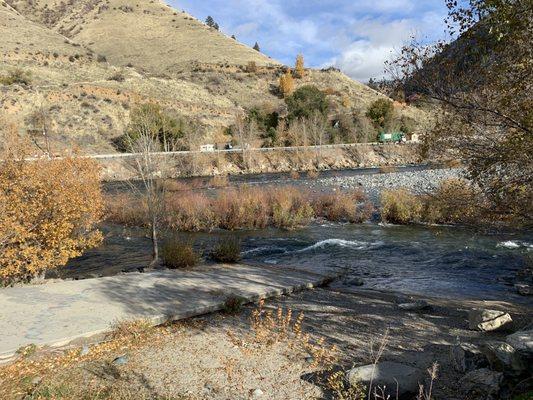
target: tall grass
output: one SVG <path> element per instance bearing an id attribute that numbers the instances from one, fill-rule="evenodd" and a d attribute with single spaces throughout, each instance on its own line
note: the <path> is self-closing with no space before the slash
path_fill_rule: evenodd
<path id="1" fill-rule="evenodd" d="M 422 214 L 424 207 L 421 197 L 414 194 L 405 189 L 401 188 L 402 189 L 388 190 L 383 191 L 381 195 L 381 216 L 383 221 L 399 224 L 407 224 L 420 222 L 422 218 Z"/>
<path id="2" fill-rule="evenodd" d="M 250 229 L 248 230 L 261 229 L 271 226 L 282 229 L 293 229 L 307 225 L 317 218 L 335 221 L 362 222 L 370 217 L 372 209 L 362 191 L 342 192 L 318 196 L 305 189 L 290 187 L 277 188 L 269 187 L 244 187 L 221 190 L 214 196 L 191 190 L 179 190 L 167 193 L 165 200 L 165 214 L 164 225 L 171 230 L 188 232 L 209 231 L 217 228 L 227 230 Z M 147 225 L 147 211 L 141 201 L 123 194 L 108 198 L 108 220 L 113 222 L 139 226 Z"/>

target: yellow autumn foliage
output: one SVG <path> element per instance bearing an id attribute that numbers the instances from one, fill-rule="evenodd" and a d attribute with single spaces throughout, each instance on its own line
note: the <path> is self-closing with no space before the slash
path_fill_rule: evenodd
<path id="1" fill-rule="evenodd" d="M 286 97 L 292 93 L 294 89 L 294 79 L 292 75 L 292 73 L 290 69 L 288 69 L 286 73 L 280 77 L 279 85 L 280 91 L 284 97 Z"/>
<path id="2" fill-rule="evenodd" d="M 48 270 L 63 266 L 72 258 L 81 255 L 84 250 L 97 246 L 102 241 L 102 234 L 95 228 L 103 213 L 103 199 L 101 193 L 98 163 L 90 159 L 75 157 L 68 157 L 60 159 L 39 158 L 28 160 L 31 155 L 26 144 L 12 135 L 10 140 L 4 138 L 3 145 L 4 149 L 0 154 L 0 284 L 7 285 L 16 282 L 26 282 Z"/>
<path id="3" fill-rule="evenodd" d="M 304 56 L 301 54 L 299 54 L 296 59 L 295 68 L 296 77 L 301 78 L 303 78 L 305 75 L 305 67 Z"/>

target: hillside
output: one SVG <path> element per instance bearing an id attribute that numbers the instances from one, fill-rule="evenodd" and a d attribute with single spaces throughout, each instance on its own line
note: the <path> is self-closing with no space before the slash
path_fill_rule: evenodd
<path id="1" fill-rule="evenodd" d="M 275 90 L 284 67 L 276 61 L 207 26 L 184 12 L 175 10 L 159 1 L 86 0 L 65 2 L 54 0 L 0 0 L 0 35 L 7 40 L 0 41 L 0 52 L 4 60 L 0 65 L 0 77 L 19 69 L 31 74 L 31 84 L 0 86 L 0 108 L 11 118 L 18 119 L 20 127 L 28 127 L 28 115 L 44 108 L 50 117 L 50 132 L 58 147 L 78 145 L 87 152 L 112 152 L 111 139 L 122 134 L 128 122 L 130 109 L 139 103 L 152 102 L 196 120 L 204 127 L 205 141 L 214 140 L 230 124 L 239 110 L 262 104 L 274 109 L 283 109 L 284 103 Z M 335 70 L 310 70 L 305 78 L 296 81 L 296 86 L 312 84 L 327 92 L 334 109 L 342 108 L 342 99 L 349 98 L 349 112 L 363 112 L 371 102 L 383 95 Z M 425 118 L 419 110 L 401 107 L 400 112 L 417 121 Z M 246 68 L 251 62 L 258 66 L 252 72 Z"/>

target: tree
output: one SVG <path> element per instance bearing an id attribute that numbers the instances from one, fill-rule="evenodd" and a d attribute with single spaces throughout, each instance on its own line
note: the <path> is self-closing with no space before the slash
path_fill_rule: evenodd
<path id="1" fill-rule="evenodd" d="M 235 119 L 235 123 L 232 132 L 236 140 L 237 145 L 241 148 L 244 166 L 248 169 L 251 165 L 251 153 L 250 149 L 254 147 L 255 143 L 259 140 L 259 131 L 257 126 L 257 122 L 253 119 L 246 118 L 244 114 L 238 114 Z"/>
<path id="2" fill-rule="evenodd" d="M 206 25 L 212 28 L 214 27 L 216 23 L 215 22 L 212 16 L 208 16 L 205 21 Z"/>
<path id="3" fill-rule="evenodd" d="M 308 119 L 317 112 L 326 117 L 328 113 L 329 107 L 328 101 L 326 95 L 316 87 L 311 85 L 307 85 L 298 89 L 290 96 L 285 99 L 288 107 L 289 119 L 303 118 Z"/>
<path id="4" fill-rule="evenodd" d="M 257 41 L 253 47 L 253 49 L 259 52 L 261 51 L 258 43 Z"/>
<path id="5" fill-rule="evenodd" d="M 154 268 L 159 262 L 159 233 L 165 213 L 166 186 L 162 184 L 162 179 L 168 178 L 171 174 L 172 162 L 165 153 L 173 151 L 177 148 L 180 137 L 162 135 L 162 132 L 168 132 L 167 119 L 154 118 L 152 113 L 139 113 L 135 118 L 135 122 L 131 124 L 125 137 L 126 150 L 135 154 L 131 166 L 134 172 L 134 182 L 130 182 L 131 189 L 143 202 L 146 209 L 149 223 L 150 235 L 152 243 L 152 260 L 148 269 Z M 138 179 L 141 183 L 141 187 L 135 184 Z"/>
<path id="6" fill-rule="evenodd" d="M 163 148 L 173 148 L 180 140 L 190 128 L 190 122 L 183 117 L 179 115 L 171 113 L 163 109 L 158 104 L 148 103 L 134 107 L 130 113 L 130 121 L 127 128 L 126 134 L 117 140 L 118 149 L 127 151 L 127 147 L 131 144 L 131 140 L 135 141 L 137 136 L 145 131 L 156 132 L 156 138 L 160 143 Z"/>
<path id="7" fill-rule="evenodd" d="M 388 126 L 389 126 L 394 114 L 394 107 L 392 101 L 385 98 L 381 98 L 374 101 L 369 107 L 366 115 L 373 123 L 375 128 L 381 131 L 385 131 Z"/>
<path id="8" fill-rule="evenodd" d="M 279 83 L 279 87 L 281 94 L 285 97 L 289 96 L 293 91 L 294 89 L 294 79 L 292 75 L 292 73 L 290 69 L 288 69 L 280 78 Z"/>
<path id="9" fill-rule="evenodd" d="M 305 69 L 304 56 L 301 54 L 299 54 L 296 59 L 295 68 L 296 77 L 299 78 L 303 78 L 305 75 Z"/>
<path id="10" fill-rule="evenodd" d="M 445 149 L 452 149 L 457 151 L 466 167 L 470 178 L 491 201 L 493 210 L 502 218 L 517 218 L 523 221 L 531 221 L 533 214 L 533 190 L 532 186 L 533 166 L 533 109 L 531 101 L 531 82 L 533 78 L 533 48 L 531 44 L 533 36 L 533 8 L 530 0 L 505 1 L 501 0 L 482 0 L 458 2 L 446 0 L 448 9 L 447 30 L 456 40 L 452 42 L 439 42 L 431 46 L 424 45 L 415 41 L 404 47 L 400 55 L 388 65 L 388 69 L 406 93 L 406 99 L 416 95 L 434 106 L 438 112 L 438 121 L 433 130 L 426 135 L 425 142 L 428 155 L 434 155 Z"/>
<path id="11" fill-rule="evenodd" d="M 100 184 L 99 165 L 91 159 L 69 156 L 58 159 L 42 158 L 28 160 L 35 155 L 29 143 L 19 137 L 15 126 L 0 121 L 0 134 L 3 140 L 3 150 L 0 155 L 2 166 L 0 170 L 0 257 L 0 286 L 21 282 L 27 282 L 38 277 L 42 277 L 46 271 L 64 266 L 71 258 L 79 256 L 86 250 L 101 244 L 102 236 L 96 227 L 103 214 L 103 201 Z"/>
<path id="12" fill-rule="evenodd" d="M 45 141 L 45 145 L 46 149 L 45 151 L 48 156 L 52 156 L 50 144 L 50 126 L 52 121 L 50 115 L 50 109 L 42 104 L 34 110 L 27 118 L 26 120 L 29 125 L 33 127 L 34 131 L 38 131 Z M 34 143 L 40 150 L 44 151 L 34 136 L 32 136 Z"/>

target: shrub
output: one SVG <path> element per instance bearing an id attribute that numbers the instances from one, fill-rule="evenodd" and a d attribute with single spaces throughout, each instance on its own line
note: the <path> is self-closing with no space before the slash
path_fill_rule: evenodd
<path id="1" fill-rule="evenodd" d="M 318 113 L 325 117 L 327 116 L 329 105 L 325 94 L 316 87 L 311 85 L 305 86 L 298 89 L 290 96 L 285 99 L 288 107 L 289 119 L 294 119 L 301 118 L 308 119 L 314 114 Z"/>
<path id="2" fill-rule="evenodd" d="M 240 229 L 262 229 L 269 225 L 269 205 L 267 193 L 261 189 L 243 187 L 245 188 L 231 189 L 220 193 L 213 203 L 213 208 L 214 212 L 219 218 L 219 228 L 231 230 Z"/>
<path id="3" fill-rule="evenodd" d="M 96 227 L 103 214 L 103 202 L 100 185 L 99 166 L 95 161 L 86 158 L 68 157 L 56 160 L 42 159 L 27 161 L 30 146 L 16 137 L 16 129 L 6 130 L 0 173 L 0 264 L 0 281 L 3 285 L 21 281 L 27 282 L 49 270 L 64 266 L 71 258 L 79 256 L 87 249 L 97 246 L 103 238 Z"/>
<path id="4" fill-rule="evenodd" d="M 378 129 L 384 129 L 390 122 L 393 117 L 394 109 L 393 102 L 387 99 L 381 98 L 372 103 L 369 107 L 366 116 L 373 122 L 374 126 Z"/>
<path id="5" fill-rule="evenodd" d="M 254 61 L 249 61 L 246 67 L 246 72 L 251 73 L 257 73 L 258 69 L 257 63 Z"/>
<path id="6" fill-rule="evenodd" d="M 171 238 L 163 243 L 161 250 L 161 256 L 165 266 L 171 269 L 180 269 L 193 267 L 198 264 L 200 257 L 195 251 L 191 244 L 184 243 L 176 238 Z"/>
<path id="7" fill-rule="evenodd" d="M 486 206 L 480 191 L 471 186 L 467 181 L 460 179 L 450 179 L 442 182 L 434 193 L 426 197 L 423 217 L 425 221 L 429 222 L 446 224 L 451 223 L 477 223 L 482 217 L 482 211 Z"/>
<path id="8" fill-rule="evenodd" d="M 167 196 L 166 203 L 165 224 L 171 229 L 190 232 L 209 231 L 217 227 L 219 219 L 213 208 L 211 200 L 203 194 L 189 191 L 185 191 Z"/>
<path id="9" fill-rule="evenodd" d="M 125 81 L 125 77 L 123 72 L 121 71 L 117 71 L 108 78 L 108 80 L 111 80 L 119 82 L 123 82 Z"/>
<path id="10" fill-rule="evenodd" d="M 305 67 L 304 56 L 301 54 L 299 54 L 296 59 L 295 68 L 296 77 L 299 78 L 303 78 L 305 75 Z"/>
<path id="11" fill-rule="evenodd" d="M 407 190 L 402 188 L 403 189 L 387 190 L 382 192 L 381 199 L 381 217 L 383 221 L 400 224 L 407 224 L 417 222 L 421 220 L 424 205 L 420 197 L 413 194 Z"/>
<path id="12" fill-rule="evenodd" d="M 7 86 L 15 84 L 27 85 L 31 85 L 31 73 L 18 68 L 10 71 L 7 76 L 0 77 L 0 83 Z"/>
<path id="13" fill-rule="evenodd" d="M 340 222 L 344 221 L 354 223 L 360 223 L 370 218 L 372 210 L 372 206 L 367 200 L 366 196 L 359 190 L 346 193 L 339 192 L 328 194 L 324 194 L 315 199 L 313 206 L 316 216 L 324 218 L 330 221 Z"/>
<path id="14" fill-rule="evenodd" d="M 100 55 L 97 55 L 97 62 L 102 63 L 107 62 L 107 60 L 106 56 L 102 55 L 98 54 Z"/>
<path id="15" fill-rule="evenodd" d="M 309 223 L 314 216 L 314 212 L 309 200 L 309 197 L 300 190 L 293 188 L 274 189 L 270 195 L 270 202 L 272 205 L 272 223 L 276 228 L 293 229 Z"/>
<path id="16" fill-rule="evenodd" d="M 146 226 L 148 223 L 148 211 L 145 203 L 139 199 L 135 198 L 128 194 L 121 193 L 110 196 L 106 196 L 105 202 L 107 219 L 108 221 L 129 226 Z"/>
<path id="17" fill-rule="evenodd" d="M 294 90 L 294 79 L 292 75 L 292 73 L 290 69 L 288 69 L 287 72 L 280 77 L 279 84 L 279 89 L 281 94 L 285 97 L 289 96 Z"/>
<path id="18" fill-rule="evenodd" d="M 218 262 L 225 263 L 235 263 L 239 261 L 241 257 L 241 243 L 239 239 L 234 236 L 221 238 L 211 253 L 212 259 Z"/>

